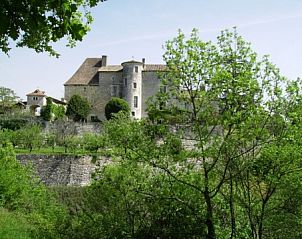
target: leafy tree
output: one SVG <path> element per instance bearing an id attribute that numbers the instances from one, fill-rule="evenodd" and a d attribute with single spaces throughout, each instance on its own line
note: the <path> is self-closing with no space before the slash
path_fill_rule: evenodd
<path id="1" fill-rule="evenodd" d="M 49 97 L 47 97 L 46 102 L 47 102 L 46 106 L 43 106 L 41 110 L 41 117 L 46 121 L 51 121 L 54 117 L 53 113 L 55 105 L 54 107 L 54 105 L 51 98 Z"/>
<path id="2" fill-rule="evenodd" d="M 247 43 L 234 31 L 223 31 L 215 44 L 201 41 L 195 29 L 189 39 L 182 34 L 167 43 L 165 58 L 168 70 L 162 77 L 162 81 L 168 90 L 157 94 L 151 101 L 149 112 L 152 116 L 152 120 L 140 121 L 132 121 L 120 114 L 106 124 L 104 129 L 113 157 L 125 163 L 140 165 L 148 170 L 143 173 L 147 179 L 149 174 L 158 179 L 149 185 L 149 180 L 138 180 L 131 190 L 137 192 L 137 196 L 146 199 L 144 195 L 156 200 L 161 199 L 160 203 L 167 201 L 174 206 L 173 202 L 177 202 L 176 207 L 193 225 L 198 221 L 200 226 L 197 231 L 186 231 L 187 235 L 209 238 L 271 238 L 278 223 L 275 221 L 288 197 L 281 194 L 284 189 L 283 179 L 300 177 L 302 152 L 299 148 L 299 141 L 301 126 L 298 112 L 301 92 L 301 84 L 299 80 L 290 82 L 279 74 L 279 70 L 269 62 L 267 56 L 260 60 Z M 292 205 L 300 216 L 301 209 L 298 195 Z M 151 217 L 157 214 L 158 207 L 151 212 L 144 208 Z M 143 218 L 143 222 L 152 223 L 151 218 Z M 298 183 L 293 183 L 292 188 L 300 187 Z M 293 149 L 296 155 L 288 156 Z M 299 236 L 301 232 L 296 232 L 293 237 Z M 171 208 L 165 208 L 166 212 L 170 212 Z M 288 213 L 286 217 L 292 220 Z"/>
<path id="3" fill-rule="evenodd" d="M 2 87 L 0 87 L 0 114 L 7 113 L 7 111 L 11 111 L 14 106 L 17 102 L 19 98 L 15 93 L 14 91 L 8 88 Z"/>
<path id="4" fill-rule="evenodd" d="M 44 134 L 44 138 L 45 142 L 43 146 L 46 146 L 51 147 L 53 152 L 54 152 L 55 148 L 57 141 L 56 143 L 57 139 L 56 134 L 52 133 L 46 133 L 48 134 Z"/>
<path id="5" fill-rule="evenodd" d="M 96 6 L 99 2 L 103 2 L 105 0 L 95 0 L 73 1 L 69 0 L 63 1 L 54 0 L 40 1 L 24 0 L 20 1 L 16 0 L 3 0 L 0 4 L 0 21 L 2 22 L 0 32 L 0 47 L 1 51 L 7 54 L 11 48 L 10 43 L 16 40 L 16 47 L 26 47 L 34 49 L 37 52 L 47 52 L 53 56 L 60 56 L 52 47 L 52 43 L 56 42 L 65 37 L 67 37 L 69 46 L 74 46 L 75 42 L 82 40 L 89 30 L 93 19 L 88 9 Z"/>
<path id="6" fill-rule="evenodd" d="M 63 119 L 65 116 L 65 107 L 62 105 L 55 105 L 54 110 L 55 119 L 57 120 L 59 119 Z"/>
<path id="7" fill-rule="evenodd" d="M 107 122 L 104 129 L 105 135 L 105 142 L 110 149 L 113 163 L 107 166 L 96 175 L 96 180 L 92 186 L 88 191 L 88 199 L 85 203 L 87 207 L 81 216 L 81 233 L 88 235 L 101 235 L 105 238 L 119 237 L 146 238 L 166 237 L 177 238 L 189 238 L 204 235 L 204 225 L 196 214 L 197 210 L 202 210 L 202 203 L 200 203 L 200 197 L 193 190 L 182 185 L 173 186 L 173 190 L 171 190 L 171 182 L 165 178 L 165 174 L 153 166 L 153 159 L 163 155 L 170 141 L 173 146 L 170 154 L 175 154 L 175 143 L 170 139 L 159 147 L 157 143 L 146 133 L 146 129 L 143 122 L 133 121 L 123 113 L 118 113 L 114 119 Z M 94 226 L 97 221 L 98 227 Z M 192 174 L 187 176 L 192 178 Z M 192 205 L 196 206 L 195 210 Z"/>
<path id="8" fill-rule="evenodd" d="M 81 139 L 77 136 L 73 135 L 69 135 L 65 137 L 64 140 L 65 153 L 67 153 L 68 150 L 73 153 L 75 154 L 78 149 L 81 149 Z"/>
<path id="9" fill-rule="evenodd" d="M 156 161 L 155 165 L 165 171 L 177 181 L 193 188 L 203 196 L 206 207 L 204 218 L 207 228 L 207 238 L 227 237 L 263 238 L 265 229 L 264 225 L 268 218 L 267 213 L 270 203 L 277 188 L 276 180 L 280 183 L 280 165 L 273 172 L 273 178 L 266 182 L 260 177 L 261 173 L 252 178 L 248 164 L 253 162 L 262 169 L 260 161 L 264 158 L 270 162 L 274 161 L 274 156 L 266 153 L 266 149 L 272 147 L 285 137 L 286 126 L 281 119 L 286 117 L 288 106 L 287 101 L 293 93 L 300 92 L 301 83 L 296 82 L 295 92 L 288 91 L 292 84 L 279 74 L 279 70 L 269 62 L 266 56 L 260 61 L 247 43 L 235 32 L 223 31 L 217 39 L 217 44 L 201 41 L 195 29 L 188 40 L 181 32 L 176 38 L 166 43 L 166 52 L 164 56 L 168 69 L 162 80 L 168 91 L 158 93 L 149 109 L 155 124 L 166 124 L 168 130 L 173 124 L 175 130 L 168 132 L 195 143 L 189 160 L 184 165 L 183 170 L 192 167 L 191 162 L 200 163 L 199 173 L 202 184 L 192 183 L 179 177 L 177 172 L 170 169 L 171 165 L 178 163 L 179 157 L 166 157 L 165 164 Z M 227 209 L 223 212 L 228 219 L 222 222 L 218 220 L 222 212 L 217 210 L 217 203 L 222 200 L 227 203 Z M 249 191 L 251 195 L 245 194 L 244 202 L 248 202 L 256 208 L 242 206 L 242 201 L 238 197 L 243 190 Z M 278 145 L 279 153 L 288 151 L 284 145 Z M 238 182 L 242 182 L 242 187 L 237 188 Z M 243 221 L 248 222 L 249 228 L 247 228 Z M 245 175 L 238 180 L 240 173 Z M 249 189 L 244 188 L 249 184 Z M 187 159 L 181 159 L 184 163 Z M 257 189 L 251 191 L 257 185 Z M 243 213 L 238 215 L 239 210 Z M 291 160 L 299 159 L 295 157 Z"/>
<path id="10" fill-rule="evenodd" d="M 30 152 L 35 148 L 40 148 L 42 145 L 43 138 L 41 133 L 41 129 L 39 125 L 29 125 L 31 126 L 27 126 L 15 132 L 15 136 L 18 140 L 21 145 L 19 146 L 22 146 L 30 150 Z"/>
<path id="11" fill-rule="evenodd" d="M 85 133 L 83 137 L 83 143 L 82 143 L 85 150 L 87 150 L 89 152 L 95 152 L 95 153 L 101 148 L 104 146 L 104 139 L 102 135 L 93 134 L 89 133 Z"/>
<path id="12" fill-rule="evenodd" d="M 30 168 L 22 166 L 16 159 L 13 149 L 9 144 L 4 147 L 0 147 L 0 214 L 9 214 L 10 218 L 18 225 L 20 224 L 20 227 L 16 228 L 16 238 L 19 233 L 22 238 L 50 238 L 59 238 L 59 234 L 58 232 L 65 219 L 66 214 L 64 208 L 58 205 L 51 194 L 47 190 L 47 189 L 34 175 Z M 10 225 L 10 221 L 3 225 L 5 226 L 0 228 L 0 235 L 9 235 L 8 237 L 12 236 L 12 232 L 6 233 L 5 230 L 6 226 L 12 229 L 17 225 Z M 1 219 L 0 224 L 2 224 Z"/>
<path id="13" fill-rule="evenodd" d="M 41 114 L 42 118 L 46 121 L 50 121 L 64 118 L 65 114 L 65 109 L 63 105 L 57 105 L 52 102 L 52 98 L 51 97 L 47 97 L 47 102 L 46 106 L 43 106 L 41 110 Z"/>
<path id="14" fill-rule="evenodd" d="M 90 111 L 91 107 L 88 101 L 84 98 L 79 95 L 73 95 L 69 101 L 67 107 L 66 115 L 71 118 L 75 121 L 85 121 Z"/>
<path id="15" fill-rule="evenodd" d="M 130 108 L 128 104 L 125 100 L 116 97 L 112 97 L 112 99 L 106 104 L 105 109 L 105 115 L 107 120 L 110 120 L 113 116 L 114 113 L 117 113 L 121 111 L 129 115 L 130 113 Z"/>

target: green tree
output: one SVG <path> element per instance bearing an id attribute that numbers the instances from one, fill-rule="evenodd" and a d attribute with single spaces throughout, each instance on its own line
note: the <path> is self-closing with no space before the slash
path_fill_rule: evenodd
<path id="1" fill-rule="evenodd" d="M 104 142 L 104 137 L 102 135 L 87 133 L 83 136 L 82 142 L 84 149 L 88 151 L 89 152 L 94 152 L 96 153 L 99 149 L 103 147 L 105 143 Z"/>
<path id="2" fill-rule="evenodd" d="M 105 0 L 92 0 L 76 1 L 66 0 L 62 1 L 54 0 L 41 1 L 25 0 L 20 1 L 16 0 L 3 0 L 0 4 L 0 19 L 1 23 L 0 34 L 0 47 L 1 51 L 7 54 L 11 48 L 10 44 L 16 40 L 16 47 L 26 47 L 34 49 L 37 52 L 47 52 L 53 56 L 59 56 L 59 54 L 53 49 L 52 44 L 65 37 L 68 39 L 68 45 L 73 47 L 76 41 L 81 41 L 90 29 L 90 26 L 93 20 L 89 11 L 89 8 L 94 7 L 100 2 Z"/>
<path id="3" fill-rule="evenodd" d="M 0 87 L 0 114 L 3 114 L 9 112 L 13 109 L 15 104 L 17 103 L 19 98 L 15 93 L 14 91 L 8 88 L 2 87 Z"/>
<path id="4" fill-rule="evenodd" d="M 247 43 L 234 31 L 223 31 L 217 39 L 217 43 L 205 42 L 199 39 L 197 31 L 193 30 L 190 38 L 186 39 L 183 33 L 179 33 L 178 37 L 167 42 L 164 58 L 166 62 L 168 71 L 163 76 L 162 81 L 169 91 L 159 93 L 150 106 L 149 111 L 155 124 L 166 124 L 168 129 L 174 126 L 174 131 L 168 130 L 177 137 L 194 142 L 194 146 L 191 152 L 190 160 L 184 164 L 184 170 L 191 167 L 189 162 L 200 163 L 199 174 L 202 184 L 192 183 L 179 177 L 170 167 L 178 161 L 180 157 L 165 157 L 166 166 L 156 161 L 155 165 L 165 171 L 177 181 L 195 189 L 204 199 L 206 209 L 204 220 L 207 227 L 207 238 L 263 238 L 265 229 L 264 225 L 268 218 L 267 212 L 277 186 L 268 182 L 264 183 L 258 174 L 255 178 L 246 177 L 249 173 L 248 164 L 254 161 L 258 165 L 261 158 L 268 157 L 265 153 L 266 147 L 271 147 L 285 137 L 282 122 L 276 116 L 286 117 L 287 102 L 288 96 L 292 94 L 284 86 L 292 84 L 280 75 L 279 70 L 269 61 L 266 55 L 261 61 Z M 245 187 L 236 188 L 238 181 L 237 175 L 242 173 L 246 176 L 242 178 L 241 184 L 253 185 L 257 184 L 260 191 L 252 192 L 254 200 L 250 197 L 245 197 L 245 202 L 252 200 L 250 205 L 256 205 L 256 208 L 246 208 L 241 205 L 238 196 L 240 192 Z M 218 203 L 224 201 L 227 205 L 224 211 L 217 210 Z M 282 180 L 277 170 L 273 172 L 274 180 Z M 228 218 L 225 222 L 219 220 L 222 212 Z M 279 150 L 283 152 L 287 149 L 280 146 Z M 269 162 L 274 160 L 272 155 Z"/>
<path id="5" fill-rule="evenodd" d="M 62 105 L 55 105 L 54 110 L 55 119 L 57 120 L 59 119 L 63 119 L 65 116 L 65 107 Z"/>
<path id="6" fill-rule="evenodd" d="M 114 116 L 112 115 L 121 111 L 129 115 L 130 113 L 130 108 L 128 104 L 125 100 L 116 97 L 112 97 L 112 99 L 106 104 L 105 109 L 105 115 L 107 120 L 109 120 Z"/>
<path id="7" fill-rule="evenodd" d="M 46 121 L 50 121 L 59 119 L 63 119 L 65 115 L 65 107 L 62 105 L 58 105 L 54 104 L 51 97 L 47 97 L 47 102 L 46 106 L 43 106 L 41 110 L 41 117 Z"/>
<path id="8" fill-rule="evenodd" d="M 84 98 L 78 95 L 73 95 L 69 101 L 67 106 L 66 115 L 71 118 L 75 121 L 85 121 L 91 109 L 91 107 L 88 101 Z"/>
<path id="9" fill-rule="evenodd" d="M 51 98 L 49 97 L 47 97 L 46 102 L 47 102 L 46 106 L 43 106 L 41 110 L 41 117 L 46 121 L 51 121 L 54 117 L 54 113 L 53 113 L 55 105 L 54 107 L 54 105 Z"/>
<path id="10" fill-rule="evenodd" d="M 17 139 L 21 147 L 23 146 L 24 147 L 30 150 L 30 152 L 35 148 L 39 148 L 42 146 L 43 142 L 43 137 L 41 133 L 41 127 L 38 125 L 29 125 L 15 132 L 15 136 Z"/>
<path id="11" fill-rule="evenodd" d="M 81 140 L 78 136 L 73 135 L 69 135 L 65 137 L 64 140 L 65 153 L 67 153 L 69 149 L 69 152 L 71 152 L 75 154 L 77 151 L 77 150 L 81 149 L 81 145 L 82 141 Z"/>
<path id="12" fill-rule="evenodd" d="M 65 209 L 57 204 L 54 198 L 43 184 L 39 183 L 39 180 L 34 175 L 33 171 L 28 167 L 24 167 L 17 161 L 12 147 L 9 144 L 4 147 L 0 147 L 0 207 L 1 211 L 0 214 L 9 214 L 10 218 L 15 221 L 15 225 L 10 225 L 10 220 L 0 228 L 0 235 L 7 235 L 11 238 L 13 232 L 6 233 L 7 227 L 13 230 L 16 225 L 21 225 L 16 230 L 15 238 L 19 234 L 27 238 L 59 238 L 59 234 L 58 232 L 66 217 Z M 0 224 L 4 224 L 1 221 L 0 219 Z"/>
<path id="13" fill-rule="evenodd" d="M 205 42 L 199 39 L 197 31 L 195 29 L 188 40 L 181 32 L 175 39 L 167 42 L 164 58 L 167 64 L 167 71 L 162 77 L 163 85 L 167 87 L 167 92 L 160 92 L 151 101 L 149 112 L 152 116 L 152 120 L 137 122 L 126 118 L 119 114 L 105 125 L 106 141 L 111 149 L 113 157 L 124 162 L 135 163 L 157 169 L 152 171 L 153 177 L 158 178 L 153 184 L 158 191 L 149 187 L 142 187 L 147 181 L 138 181 L 133 190 L 154 199 L 162 198 L 170 202 L 178 202 L 176 208 L 181 211 L 186 208 L 186 218 L 191 220 L 193 225 L 197 220 L 200 226 L 197 232 L 191 231 L 190 235 L 208 238 L 270 238 L 277 223 L 276 219 L 281 209 L 273 210 L 277 200 L 283 206 L 288 198 L 278 192 L 284 189 L 283 178 L 299 177 L 301 152 L 298 148 L 299 143 L 298 139 L 300 135 L 298 126 L 300 121 L 297 111 L 301 86 L 300 81 L 290 82 L 279 74 L 279 70 L 264 57 L 260 60 L 247 43 L 234 31 L 223 31 L 217 39 L 217 43 Z M 300 206 L 297 199 L 291 206 L 300 213 Z M 289 156 L 290 151 L 295 149 L 296 155 Z M 298 187 L 298 183 L 293 183 L 292 187 Z M 274 211 L 274 216 L 269 214 Z M 289 115 L 293 118 L 292 123 Z"/>

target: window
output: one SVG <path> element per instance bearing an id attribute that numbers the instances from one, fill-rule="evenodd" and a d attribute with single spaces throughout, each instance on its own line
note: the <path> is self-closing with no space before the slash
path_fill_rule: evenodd
<path id="1" fill-rule="evenodd" d="M 93 115 L 92 117 L 91 115 L 91 122 L 100 122 L 100 121 L 97 116 Z"/>
<path id="2" fill-rule="evenodd" d="M 138 73 L 138 66 L 135 66 L 135 73 Z"/>
<path id="3" fill-rule="evenodd" d="M 127 78 L 124 78 L 124 86 L 127 87 Z"/>
<path id="4" fill-rule="evenodd" d="M 134 96 L 134 107 L 137 108 L 138 106 L 138 96 Z"/>
<path id="5" fill-rule="evenodd" d="M 132 116 L 135 116 L 135 112 L 133 111 L 131 112 Z"/>
<path id="6" fill-rule="evenodd" d="M 38 97 L 35 97 L 34 95 L 33 100 L 37 101 L 35 100 L 38 100 Z"/>
<path id="7" fill-rule="evenodd" d="M 137 83 L 135 81 L 133 84 L 133 88 L 136 89 L 137 87 Z"/>

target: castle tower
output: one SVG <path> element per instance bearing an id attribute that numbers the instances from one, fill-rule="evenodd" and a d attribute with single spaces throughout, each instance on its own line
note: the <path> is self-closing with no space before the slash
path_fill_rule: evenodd
<path id="1" fill-rule="evenodd" d="M 130 107 L 132 117 L 136 118 L 137 119 L 141 119 L 142 115 L 142 78 L 143 64 L 142 62 L 134 61 L 130 61 L 122 63 L 123 69 L 123 90 L 124 88 L 123 94 L 124 98 L 128 103 Z"/>

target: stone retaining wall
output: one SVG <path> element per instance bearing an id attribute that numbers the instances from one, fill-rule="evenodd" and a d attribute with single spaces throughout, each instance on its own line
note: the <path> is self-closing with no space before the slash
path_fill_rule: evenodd
<path id="1" fill-rule="evenodd" d="M 18 154 L 17 158 L 23 165 L 31 164 L 36 171 L 38 176 L 42 179 L 40 180 L 47 185 L 62 185 L 83 186 L 88 185 L 91 181 L 91 175 L 97 168 L 101 167 L 110 162 L 110 159 L 103 157 L 99 157 L 96 164 L 92 163 L 92 156 L 80 156 L 58 155 L 48 155 Z"/>

